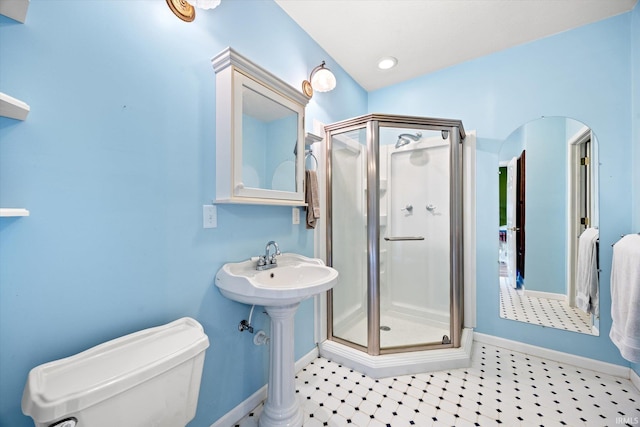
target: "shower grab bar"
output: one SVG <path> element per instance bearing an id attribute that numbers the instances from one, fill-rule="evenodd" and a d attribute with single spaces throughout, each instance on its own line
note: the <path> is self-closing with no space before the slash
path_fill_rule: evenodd
<path id="1" fill-rule="evenodd" d="M 384 237 L 385 242 L 386 241 L 408 241 L 422 240 L 426 239 L 422 236 L 395 236 L 393 237 Z"/>

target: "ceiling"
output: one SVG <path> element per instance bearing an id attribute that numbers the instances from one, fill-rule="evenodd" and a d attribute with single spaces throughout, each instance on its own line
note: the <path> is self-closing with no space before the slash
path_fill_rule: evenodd
<path id="1" fill-rule="evenodd" d="M 558 33 L 629 11 L 633 8 L 637 0 L 274 0 L 290 16 L 348 73 L 368 92 L 511 47 Z M 384 56 L 395 56 L 399 63 L 394 69 L 382 71 L 377 68 L 377 61 Z M 329 68 L 332 61 L 327 58 L 318 58 L 318 63 L 325 59 Z"/>

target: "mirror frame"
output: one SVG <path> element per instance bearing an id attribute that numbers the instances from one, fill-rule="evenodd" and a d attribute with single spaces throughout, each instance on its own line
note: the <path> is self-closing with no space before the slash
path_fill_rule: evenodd
<path id="1" fill-rule="evenodd" d="M 305 140 L 304 133 L 305 107 L 309 100 L 304 94 L 269 72 L 228 47 L 212 59 L 212 64 L 216 74 L 216 203 L 234 203 L 301 206 L 305 205 L 304 196 L 304 156 Z M 242 87 L 248 87 L 271 100 L 288 108 L 297 113 L 297 135 L 295 161 L 295 191 L 284 191 L 261 188 L 245 187 L 242 181 L 242 114 Z M 291 146 L 292 154 L 295 146 Z"/>

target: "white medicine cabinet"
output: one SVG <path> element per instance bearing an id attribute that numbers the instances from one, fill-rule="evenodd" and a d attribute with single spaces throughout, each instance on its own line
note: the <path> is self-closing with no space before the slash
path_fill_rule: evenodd
<path id="1" fill-rule="evenodd" d="M 216 74 L 216 203 L 266 204 L 299 206 L 305 204 L 304 199 L 304 112 L 308 99 L 305 95 L 277 77 L 239 54 L 231 48 L 227 48 L 211 60 Z"/>

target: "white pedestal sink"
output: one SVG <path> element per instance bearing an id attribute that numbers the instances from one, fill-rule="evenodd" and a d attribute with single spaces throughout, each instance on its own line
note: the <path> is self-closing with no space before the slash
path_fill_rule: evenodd
<path id="1" fill-rule="evenodd" d="M 294 315 L 301 301 L 314 295 L 331 289 L 337 281 L 338 273 L 335 269 L 325 266 L 322 260 L 309 258 L 295 254 L 285 253 L 278 257 L 278 266 L 267 270 L 256 271 L 256 262 L 249 260 L 242 262 L 225 264 L 217 273 L 215 283 L 225 297 L 239 302 L 264 306 L 271 320 L 270 361 L 268 395 L 259 423 L 259 427 L 302 427 L 303 413 L 295 392 Z"/>

